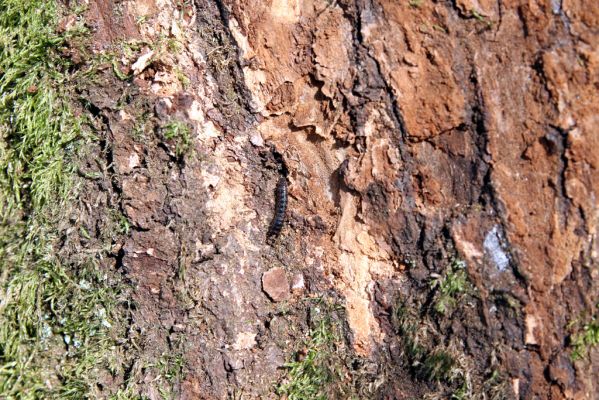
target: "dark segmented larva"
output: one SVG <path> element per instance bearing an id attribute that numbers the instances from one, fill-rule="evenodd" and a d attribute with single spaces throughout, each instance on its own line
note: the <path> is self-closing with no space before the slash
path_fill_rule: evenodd
<path id="1" fill-rule="evenodd" d="M 287 181 L 285 177 L 281 177 L 278 182 L 276 187 L 275 194 L 275 212 L 267 234 L 268 237 L 276 237 L 280 232 L 283 226 L 288 198 Z"/>

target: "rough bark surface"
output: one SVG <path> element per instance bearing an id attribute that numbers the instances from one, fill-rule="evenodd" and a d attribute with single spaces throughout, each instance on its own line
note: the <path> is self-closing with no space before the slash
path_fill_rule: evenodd
<path id="1" fill-rule="evenodd" d="M 594 398 L 599 391 L 598 351 L 575 363 L 569 359 L 568 323 L 593 311 L 599 297 L 597 226 L 599 87 L 599 4 L 581 0 L 547 1 L 390 1 L 198 0 L 194 2 L 91 0 L 86 15 L 98 53 L 135 40 L 137 49 L 117 62 L 121 74 L 133 74 L 129 82 L 116 79 L 110 67 L 101 68 L 100 83 L 81 93 L 98 119 L 113 180 L 106 190 L 119 194 L 120 207 L 132 225 L 132 235 L 114 252 L 118 267 L 135 288 L 130 334 L 139 348 L 130 350 L 130 376 L 144 360 L 175 349 L 183 353 L 187 369 L 178 390 L 179 398 L 276 398 L 273 388 L 305 332 L 309 311 L 304 298 L 328 294 L 345 307 L 347 353 L 353 357 L 354 389 L 362 398 L 420 398 L 441 389 L 434 383 L 420 384 L 407 355 L 397 310 L 403 306 L 420 315 L 431 308 L 430 280 L 444 271 L 452 259 L 464 260 L 474 290 L 462 307 L 436 317 L 430 342 L 453 350 L 469 368 L 475 393 L 488 393 L 488 398 Z M 278 239 L 267 243 L 266 235 L 274 209 L 274 188 L 284 172 L 289 184 L 287 223 Z M 190 151 L 182 157 L 179 142 L 166 134 L 173 120 L 191 129 Z M 500 371 L 503 385 L 488 389 L 490 372 Z M 157 396 L 150 376 L 144 377 L 149 397 Z"/>

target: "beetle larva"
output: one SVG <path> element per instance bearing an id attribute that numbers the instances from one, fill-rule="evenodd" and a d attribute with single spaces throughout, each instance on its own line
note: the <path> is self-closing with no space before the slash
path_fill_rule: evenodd
<path id="1" fill-rule="evenodd" d="M 287 181 L 285 177 L 281 177 L 278 182 L 276 187 L 275 194 L 275 212 L 266 237 L 276 237 L 280 232 L 283 226 L 288 198 Z"/>

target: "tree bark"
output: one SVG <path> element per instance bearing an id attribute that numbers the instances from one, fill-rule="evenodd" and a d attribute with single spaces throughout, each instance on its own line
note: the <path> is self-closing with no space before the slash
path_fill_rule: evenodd
<path id="1" fill-rule="evenodd" d="M 577 327 L 592 319 L 599 297 L 597 227 L 599 76 L 599 5 L 581 0 L 547 1 L 395 1 L 197 0 L 193 3 L 145 0 L 119 2 L 92 0 L 86 14 L 96 53 L 115 48 L 121 73 L 131 74 L 129 81 L 118 80 L 109 67 L 101 72 L 103 84 L 87 88 L 84 95 L 103 118 L 101 131 L 114 178 L 110 190 L 119 196 L 119 206 L 132 224 L 132 233 L 115 256 L 125 278 L 133 282 L 135 304 L 130 331 L 139 343 L 134 357 L 151 357 L 176 348 L 184 353 L 186 372 L 177 391 L 179 398 L 225 398 L 243 393 L 248 398 L 276 398 L 272 384 L 287 379 L 284 365 L 303 344 L 315 306 L 305 298 L 326 297 L 343 306 L 344 350 L 355 363 L 342 365 L 348 390 L 363 398 L 407 399 L 436 394 L 443 398 L 470 384 L 470 393 L 481 398 L 592 398 L 599 392 L 596 348 L 574 363 L 569 355 Z M 282 176 L 287 179 L 288 201 L 282 233 L 270 240 L 266 237 L 275 209 L 275 187 Z M 449 354 L 460 379 L 431 374 L 426 363 L 442 352 Z M 444 283 L 465 271 L 468 284 L 447 298 Z M 169 130 L 180 123 L 191 132 L 187 138 Z M 418 336 L 410 339 L 405 321 Z M 150 382 L 152 377 L 140 375 L 139 382 Z M 406 350 L 416 343 L 421 353 Z"/>

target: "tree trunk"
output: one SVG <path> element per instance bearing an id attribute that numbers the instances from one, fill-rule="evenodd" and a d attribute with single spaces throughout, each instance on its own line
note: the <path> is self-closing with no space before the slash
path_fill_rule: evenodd
<path id="1" fill-rule="evenodd" d="M 131 317 L 124 354 L 128 371 L 105 382 L 106 389 L 133 382 L 150 398 L 157 398 L 156 371 L 142 365 L 166 353 L 183 355 L 184 372 L 173 388 L 175 398 L 353 398 L 368 399 L 452 398 L 595 399 L 599 390 L 599 352 L 582 339 L 597 313 L 599 146 L 599 65 L 599 3 L 581 0 L 481 1 L 383 0 L 298 1 L 198 0 L 192 2 L 91 0 L 85 16 L 93 36 L 93 53 L 115 56 L 81 92 L 96 116 L 102 142 L 97 154 L 103 154 L 113 179 L 88 193 L 108 192 L 131 225 L 130 235 L 114 251 L 115 266 L 133 287 Z M 276 208 L 286 216 L 280 234 L 266 237 Z M 287 210 L 281 208 L 282 193 L 274 188 L 283 176 L 287 189 Z M 316 376 L 298 371 L 315 357 Z M 314 383 L 315 393 L 300 392 Z M 296 388 L 294 379 L 308 379 Z"/>

